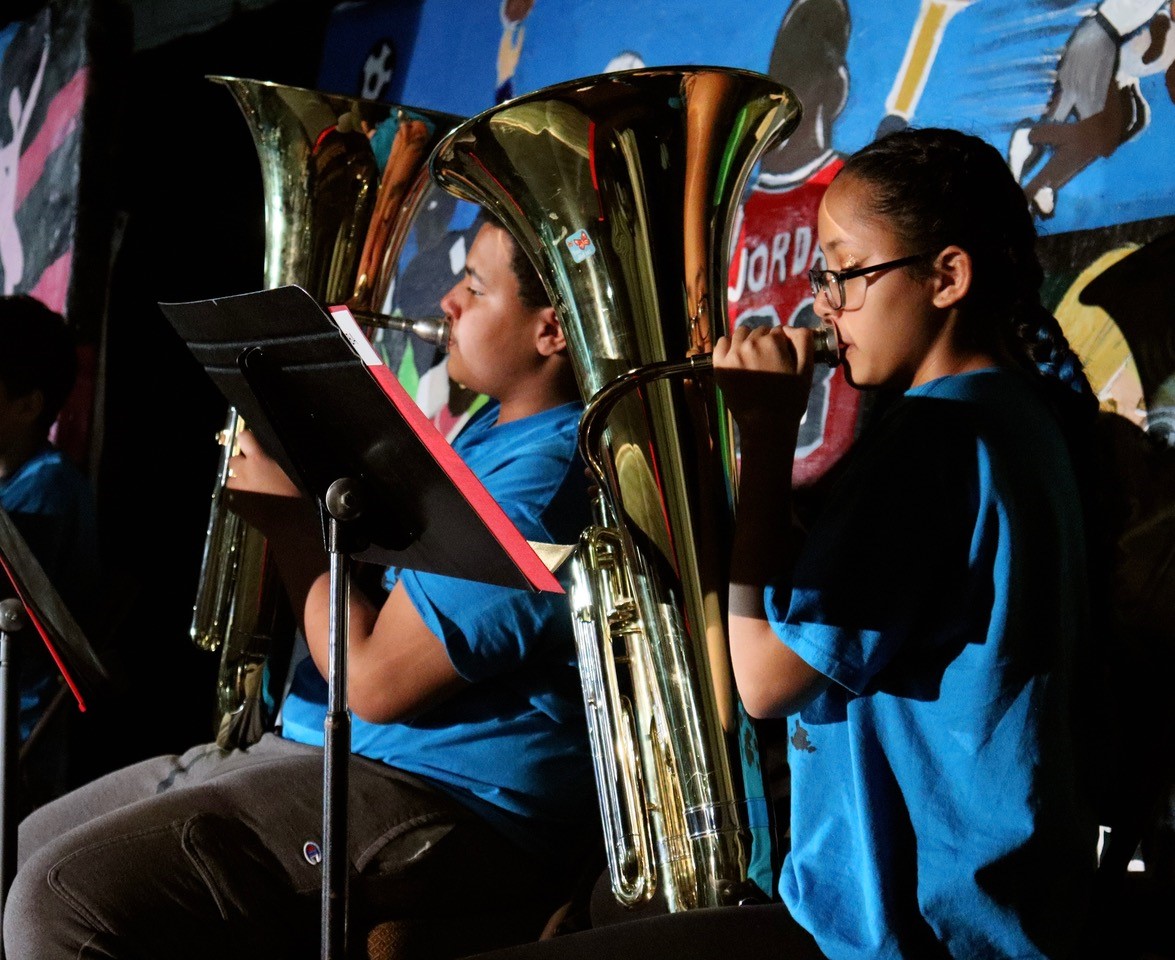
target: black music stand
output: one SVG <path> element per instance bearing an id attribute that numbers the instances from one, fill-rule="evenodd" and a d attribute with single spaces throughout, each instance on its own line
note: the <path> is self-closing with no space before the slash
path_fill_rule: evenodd
<path id="1" fill-rule="evenodd" d="M 286 287 L 191 303 L 160 303 L 162 311 L 265 449 L 319 507 L 330 564 L 330 604 L 328 706 L 324 734 L 324 768 L 322 950 L 324 960 L 346 956 L 347 864 L 347 764 L 350 754 L 350 723 L 346 697 L 347 557 L 523 589 L 563 591 L 536 552 L 387 369 L 345 307 L 324 308 L 299 286 Z"/>
<path id="2" fill-rule="evenodd" d="M 18 759 L 20 750 L 18 669 L 20 661 L 20 633 L 30 625 L 45 644 L 81 709 L 86 710 L 85 698 L 94 695 L 109 679 L 97 656 L 7 513 L 0 508 L 0 594 L 4 599 L 0 600 L 0 734 L 3 738 L 0 766 L 0 930 L 3 922 L 3 909 L 16 869 L 16 819 L 12 806 L 19 795 Z M 4 953 L 0 943 L 0 959 Z"/>

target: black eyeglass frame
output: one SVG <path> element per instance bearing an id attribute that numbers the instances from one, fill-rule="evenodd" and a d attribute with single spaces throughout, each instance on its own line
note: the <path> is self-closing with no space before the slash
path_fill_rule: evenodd
<path id="1" fill-rule="evenodd" d="M 842 271 L 814 268 L 809 271 L 808 276 L 813 296 L 818 297 L 822 290 L 826 290 L 830 305 L 835 309 L 842 309 L 846 301 L 845 282 L 849 280 L 883 270 L 909 265 L 932 255 L 935 251 L 925 251 L 918 254 L 907 256 L 883 263 Z M 838 302 L 834 303 L 832 297 L 832 284 L 828 278 L 835 281 L 838 295 Z"/>

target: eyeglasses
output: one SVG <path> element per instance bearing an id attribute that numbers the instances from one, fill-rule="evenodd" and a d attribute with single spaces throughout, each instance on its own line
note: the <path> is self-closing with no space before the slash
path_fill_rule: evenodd
<path id="1" fill-rule="evenodd" d="M 846 309 L 846 298 L 845 285 L 847 281 L 881 271 L 911 264 L 932 254 L 932 250 L 875 265 L 843 271 L 837 271 L 814 268 L 809 271 L 809 279 L 814 298 L 824 293 L 830 307 L 835 310 Z M 849 309 L 860 307 L 859 303 Z"/>

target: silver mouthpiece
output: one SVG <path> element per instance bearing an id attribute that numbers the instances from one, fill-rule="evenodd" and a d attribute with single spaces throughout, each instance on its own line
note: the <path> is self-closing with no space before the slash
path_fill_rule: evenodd
<path id="1" fill-rule="evenodd" d="M 451 331 L 451 324 L 447 317 L 442 316 L 438 317 L 418 318 L 389 318 L 404 321 L 405 326 L 398 328 L 408 330 L 421 339 L 436 346 L 442 351 L 447 350 Z"/>
<path id="2" fill-rule="evenodd" d="M 830 323 L 814 329 L 814 362 L 835 368 L 841 361 L 837 331 Z"/>
<path id="3" fill-rule="evenodd" d="M 420 339 L 436 346 L 440 351 L 447 351 L 451 329 L 451 323 L 446 316 L 418 318 L 371 313 L 366 311 L 353 311 L 359 322 L 371 327 L 411 332 Z"/>

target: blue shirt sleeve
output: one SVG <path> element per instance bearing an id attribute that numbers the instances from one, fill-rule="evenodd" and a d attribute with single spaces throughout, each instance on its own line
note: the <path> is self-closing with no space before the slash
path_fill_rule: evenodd
<path id="1" fill-rule="evenodd" d="M 586 479 L 574 445 L 580 406 L 571 404 L 498 426 L 496 402 L 478 413 L 453 445 L 526 539 L 543 542 L 573 542 L 588 521 Z M 455 669 L 466 681 L 479 682 L 515 671 L 526 661 L 561 655 L 554 648 L 561 632 L 550 629 L 554 620 L 569 618 L 566 597 L 470 581 L 416 571 L 390 571 L 385 583 L 390 590 L 398 579 L 428 628 L 441 640 Z"/>
<path id="2" fill-rule="evenodd" d="M 565 605 L 558 604 L 554 596 L 414 571 L 403 571 L 399 580 L 426 625 L 442 642 L 455 669 L 467 681 L 478 682 L 509 673 L 535 652 L 533 648 L 547 635 L 544 631 L 552 615 L 566 616 Z"/>

